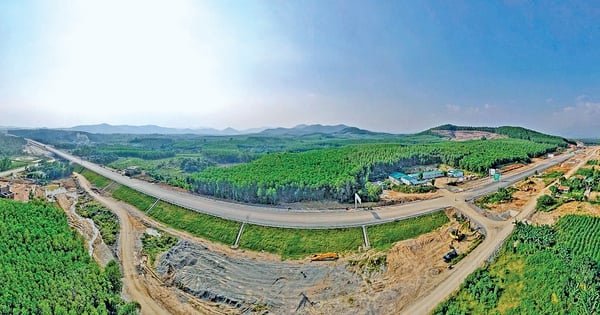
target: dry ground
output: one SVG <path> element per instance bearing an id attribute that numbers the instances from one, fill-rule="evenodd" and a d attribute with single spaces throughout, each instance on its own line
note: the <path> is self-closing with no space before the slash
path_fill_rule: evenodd
<path id="1" fill-rule="evenodd" d="M 399 192 L 391 190 L 384 190 L 381 195 L 381 201 L 385 202 L 400 203 L 431 199 L 439 197 L 441 195 L 437 191 L 425 193 L 417 193 L 411 194 Z"/>
<path id="2" fill-rule="evenodd" d="M 467 131 L 469 130 L 461 131 L 439 130 L 432 130 L 432 132 L 436 133 L 453 141 L 461 141 L 474 140 L 478 140 L 484 137 L 487 139 L 494 139 L 507 138 L 507 136 L 502 135 L 495 133 L 488 132 L 482 131 Z"/>
<path id="3" fill-rule="evenodd" d="M 597 205 L 593 205 L 587 202 L 571 202 L 563 205 L 552 211 L 548 212 L 536 212 L 532 217 L 531 221 L 535 224 L 545 224 L 552 225 L 558 221 L 562 217 L 569 214 L 584 215 L 588 215 L 600 217 L 600 207 Z"/>

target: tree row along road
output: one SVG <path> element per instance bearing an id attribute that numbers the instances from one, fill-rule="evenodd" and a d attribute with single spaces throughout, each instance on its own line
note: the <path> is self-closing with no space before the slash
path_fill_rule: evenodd
<path id="1" fill-rule="evenodd" d="M 151 183 L 127 177 L 105 168 L 72 155 L 35 141 L 28 140 L 31 144 L 36 145 L 72 162 L 76 163 L 113 181 L 148 195 L 185 208 L 226 219 L 258 225 L 289 228 L 297 228 L 320 229 L 379 224 L 385 222 L 409 218 L 438 210 L 455 204 L 452 198 L 440 198 L 400 205 L 379 207 L 371 211 L 290 211 L 280 208 L 256 206 L 222 201 L 178 191 L 171 190 Z M 532 175 L 536 170 L 540 171 L 565 160 L 567 156 L 560 156 L 553 159 L 545 160 L 526 172 L 513 175 L 499 183 L 491 183 L 455 196 L 464 199 L 468 199 L 509 184 L 521 178 Z"/>

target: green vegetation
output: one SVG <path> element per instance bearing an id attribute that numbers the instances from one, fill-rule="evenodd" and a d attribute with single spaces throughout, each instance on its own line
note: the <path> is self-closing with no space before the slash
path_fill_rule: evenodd
<path id="1" fill-rule="evenodd" d="M 226 220 L 179 207 L 165 202 L 160 201 L 146 214 L 151 217 L 173 228 L 186 231 L 196 236 L 231 246 L 234 242 L 238 231 L 241 224 L 237 222 Z M 119 186 L 113 193 L 113 197 L 128 203 L 143 211 L 147 211 L 156 199 L 138 192 L 125 186 Z"/>
<path id="2" fill-rule="evenodd" d="M 586 164 L 587 165 L 600 165 L 600 161 L 598 160 L 588 160 Z"/>
<path id="3" fill-rule="evenodd" d="M 556 227 L 559 232 L 558 237 L 558 241 L 575 252 L 581 255 L 588 256 L 597 262 L 600 262 L 600 218 L 596 217 L 572 215 L 567 215 L 559 220 Z"/>
<path id="4" fill-rule="evenodd" d="M 117 199 L 124 201 L 130 204 L 143 211 L 147 211 L 156 200 L 156 198 L 151 197 L 130 188 L 125 186 L 120 185 L 112 192 L 112 196 Z"/>
<path id="5" fill-rule="evenodd" d="M 367 181 L 385 178 L 389 172 L 403 167 L 426 164 L 441 163 L 476 172 L 483 172 L 494 166 L 511 162 L 527 161 L 531 158 L 554 150 L 556 146 L 548 144 L 541 144 L 523 140 L 507 139 L 455 142 L 446 142 L 405 146 L 393 144 L 370 144 L 346 146 L 341 148 L 317 150 L 298 153 L 285 153 L 269 154 L 251 162 L 230 167 L 211 167 L 200 173 L 194 174 L 188 178 L 194 191 L 214 196 L 248 202 L 270 203 L 309 200 L 336 199 L 340 201 L 351 201 L 355 192 L 363 191 Z"/>
<path id="6" fill-rule="evenodd" d="M 203 238 L 228 245 L 232 245 L 235 241 L 237 233 L 241 224 L 237 222 L 223 219 L 189 210 L 170 204 L 163 202 L 159 202 L 152 210 L 148 212 L 148 215 L 155 219 L 164 223 L 171 227 L 189 232 L 194 235 Z"/>
<path id="7" fill-rule="evenodd" d="M 22 153 L 23 149 L 26 144 L 26 142 L 23 138 L 11 136 L 9 136 L 3 133 L 0 133 L 0 158 L 5 157 L 11 157 L 16 156 Z M 2 170 L 0 167 L 0 171 Z"/>
<path id="8" fill-rule="evenodd" d="M 112 246 L 116 243 L 117 237 L 119 230 L 119 222 L 117 216 L 103 206 L 95 202 L 87 202 L 84 204 L 77 204 L 76 212 L 83 217 L 92 219 L 98 228 L 103 240 L 107 245 Z"/>
<path id="9" fill-rule="evenodd" d="M 575 145 L 576 143 L 561 137 L 545 134 L 532 130 L 521 127 L 512 126 L 488 127 L 455 126 L 454 125 L 448 124 L 432 128 L 422 133 L 422 134 L 439 135 L 432 131 L 437 130 L 460 131 L 483 131 L 503 135 L 515 139 L 521 139 L 535 142 L 552 144 L 565 147 L 569 144 Z"/>
<path id="10" fill-rule="evenodd" d="M 63 211 L 52 205 L 34 201 L 26 204 L 8 200 L 0 199 L 0 265 L 0 273 L 2 277 L 2 284 L 0 288 L 0 314 L 137 314 L 136 303 L 125 303 L 120 297 L 121 286 L 120 273 L 115 263 L 109 264 L 104 271 L 89 257 L 83 245 L 83 239 L 75 232 L 70 229 Z"/>
<path id="11" fill-rule="evenodd" d="M 564 175 L 564 172 L 562 171 L 553 171 L 549 172 L 546 172 L 541 175 L 542 180 L 543 179 L 545 187 L 546 186 L 547 186 L 554 181 Z"/>
<path id="12" fill-rule="evenodd" d="M 285 229 L 247 225 L 244 230 L 240 243 L 240 247 L 258 251 L 263 250 L 281 255 L 283 259 L 294 259 L 303 258 L 315 253 L 355 251 L 358 247 L 363 245 L 362 232 L 360 228 L 353 228 L 322 230 Z M 396 242 L 416 237 L 420 235 L 437 229 L 449 221 L 448 217 L 441 211 L 414 218 L 378 225 L 366 227 L 371 247 L 378 250 L 386 251 Z"/>
<path id="13" fill-rule="evenodd" d="M 86 169 L 80 166 L 75 166 L 74 171 L 80 174 L 86 178 L 91 184 L 100 189 L 102 189 L 109 185 L 112 181 L 106 178 Z"/>
<path id="14" fill-rule="evenodd" d="M 12 162 L 9 158 L 5 157 L 0 159 L 0 172 L 8 170 L 12 168 Z"/>
<path id="15" fill-rule="evenodd" d="M 513 195 L 518 189 L 514 187 L 509 187 L 505 188 L 499 188 L 495 193 L 479 198 L 476 202 L 477 205 L 482 208 L 489 209 L 488 205 L 509 202 L 513 200 Z"/>
<path id="16" fill-rule="evenodd" d="M 356 251 L 363 244 L 361 228 L 332 229 L 328 230 L 315 230 L 287 229 L 267 227 L 252 225 L 247 225 L 245 228 L 239 244 L 240 248 L 245 248 L 257 251 L 264 251 L 278 254 L 284 259 L 299 259 L 304 258 L 314 253 Z"/>
<path id="17" fill-rule="evenodd" d="M 239 246 L 250 250 L 265 251 L 281 255 L 283 259 L 292 259 L 303 258 L 314 253 L 333 251 L 339 252 L 356 250 L 363 242 L 360 228 L 335 229 L 331 230 L 314 230 L 288 229 L 246 225 Z M 208 240 L 230 245 L 234 243 L 241 223 L 222 219 L 212 216 L 203 214 L 160 201 L 147 214 L 151 217 L 173 228 L 189 232 L 194 235 Z M 450 220 L 442 211 L 418 217 L 369 227 L 367 229 L 372 247 L 381 250 L 387 250 L 396 242 L 414 237 L 435 230 Z M 113 197 L 128 203 L 144 211 L 150 208 L 155 199 L 124 186 L 119 186 L 113 193 Z"/>
<path id="18" fill-rule="evenodd" d="M 166 251 L 177 244 L 178 240 L 176 237 L 170 235 L 165 233 L 161 233 L 159 237 L 147 234 L 143 234 L 142 238 L 141 238 L 143 246 L 143 251 L 148 255 L 150 264 L 152 266 L 158 255 Z"/>
<path id="19" fill-rule="evenodd" d="M 300 136 L 245 135 L 224 137 L 188 135 L 104 135 L 52 130 L 15 130 L 11 132 L 63 148 L 71 149 L 73 153 L 95 162 L 106 164 L 119 168 L 137 166 L 154 179 L 197 192 L 245 202 L 272 203 L 330 199 L 345 202 L 351 201 L 356 192 L 365 200 L 378 201 L 377 187 L 368 187 L 367 182 L 384 179 L 392 171 L 421 164 L 438 164 L 442 163 L 469 171 L 481 173 L 490 168 L 513 162 L 528 162 L 530 158 L 552 151 L 566 144 L 564 139 L 516 127 L 502 127 L 491 130 L 514 138 L 480 141 L 450 142 L 427 132 L 413 135 L 393 135 L 354 131 L 335 134 L 318 133 Z M 472 128 L 451 126 L 453 128 Z"/>
<path id="20" fill-rule="evenodd" d="M 519 223 L 494 262 L 490 265 L 477 271 L 467 278 L 460 290 L 435 310 L 435 314 L 600 314 L 600 218 L 594 217 L 569 215 L 560 219 L 554 227 L 546 226 L 533 226 Z"/>
<path id="21" fill-rule="evenodd" d="M 554 198 L 551 196 L 547 195 L 543 195 L 538 198 L 536 205 L 536 210 L 539 211 L 548 212 L 553 210 L 557 208 L 564 203 L 561 199 Z"/>
<path id="22" fill-rule="evenodd" d="M 439 211 L 437 212 L 417 217 L 389 223 L 367 227 L 367 232 L 371 247 L 382 251 L 387 250 L 396 242 L 407 239 L 414 238 L 418 236 L 436 230 L 450 221 L 443 211 Z"/>
<path id="23" fill-rule="evenodd" d="M 51 162 L 43 161 L 37 166 L 27 168 L 27 177 L 30 178 L 35 179 L 39 184 L 44 185 L 50 182 L 50 181 L 70 176 L 73 172 L 73 168 L 68 162 L 56 161 Z"/>
<path id="24" fill-rule="evenodd" d="M 402 184 L 404 185 L 394 185 L 392 186 L 392 190 L 403 193 L 411 194 L 418 193 L 426 193 L 438 190 L 435 186 L 421 185 L 417 186 L 407 185 Z"/>

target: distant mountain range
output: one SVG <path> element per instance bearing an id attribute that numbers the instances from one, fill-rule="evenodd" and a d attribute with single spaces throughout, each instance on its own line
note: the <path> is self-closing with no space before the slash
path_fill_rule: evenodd
<path id="1" fill-rule="evenodd" d="M 171 128 L 154 125 L 144 125 L 140 126 L 124 125 L 113 125 L 105 124 L 87 125 L 82 125 L 69 128 L 65 128 L 62 130 L 85 132 L 95 134 L 186 134 L 209 135 L 216 135 L 223 136 L 249 134 L 257 134 L 267 136 L 281 136 L 285 135 L 294 136 L 301 136 L 313 134 L 348 134 L 373 135 L 378 133 L 341 124 L 339 125 L 319 125 L 321 124 L 306 125 L 302 124 L 291 128 L 259 128 L 243 130 L 237 130 L 232 128 L 228 128 L 221 130 L 210 128 L 190 129 L 192 128 Z"/>
<path id="2" fill-rule="evenodd" d="M 281 128 L 283 127 L 267 129 L 259 133 L 260 135 L 279 136 L 287 135 L 296 136 L 301 136 L 313 134 L 350 134 L 371 135 L 380 134 L 378 133 L 341 124 L 337 125 L 322 125 L 318 124 L 308 125 L 302 124 L 296 126 L 292 128 Z"/>
<path id="3" fill-rule="evenodd" d="M 187 134 L 210 135 L 235 135 L 255 133 L 262 131 L 265 128 L 260 128 L 244 130 L 238 130 L 231 128 L 220 130 L 212 128 L 201 128 L 197 129 L 185 128 L 182 129 L 178 128 L 171 128 L 154 125 L 144 125 L 140 126 L 124 125 L 112 125 L 104 123 L 103 124 L 89 125 L 82 125 L 63 129 L 65 130 L 85 132 L 99 134 Z"/>

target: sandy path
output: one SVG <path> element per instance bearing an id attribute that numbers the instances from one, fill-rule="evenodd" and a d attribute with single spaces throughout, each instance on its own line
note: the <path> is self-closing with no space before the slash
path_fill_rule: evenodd
<path id="1" fill-rule="evenodd" d="M 141 313 L 146 315 L 155 314 L 170 314 L 150 296 L 146 287 L 137 277 L 137 273 L 136 266 L 139 260 L 135 256 L 135 243 L 136 239 L 135 235 L 136 231 L 133 223 L 127 211 L 117 203 L 112 201 L 97 194 L 90 189 L 90 183 L 82 176 L 76 174 L 77 179 L 81 186 L 91 196 L 105 206 L 112 210 L 118 216 L 120 223 L 120 231 L 118 247 L 119 255 L 123 268 L 124 277 L 123 280 L 124 291 L 131 299 L 141 304 Z"/>

